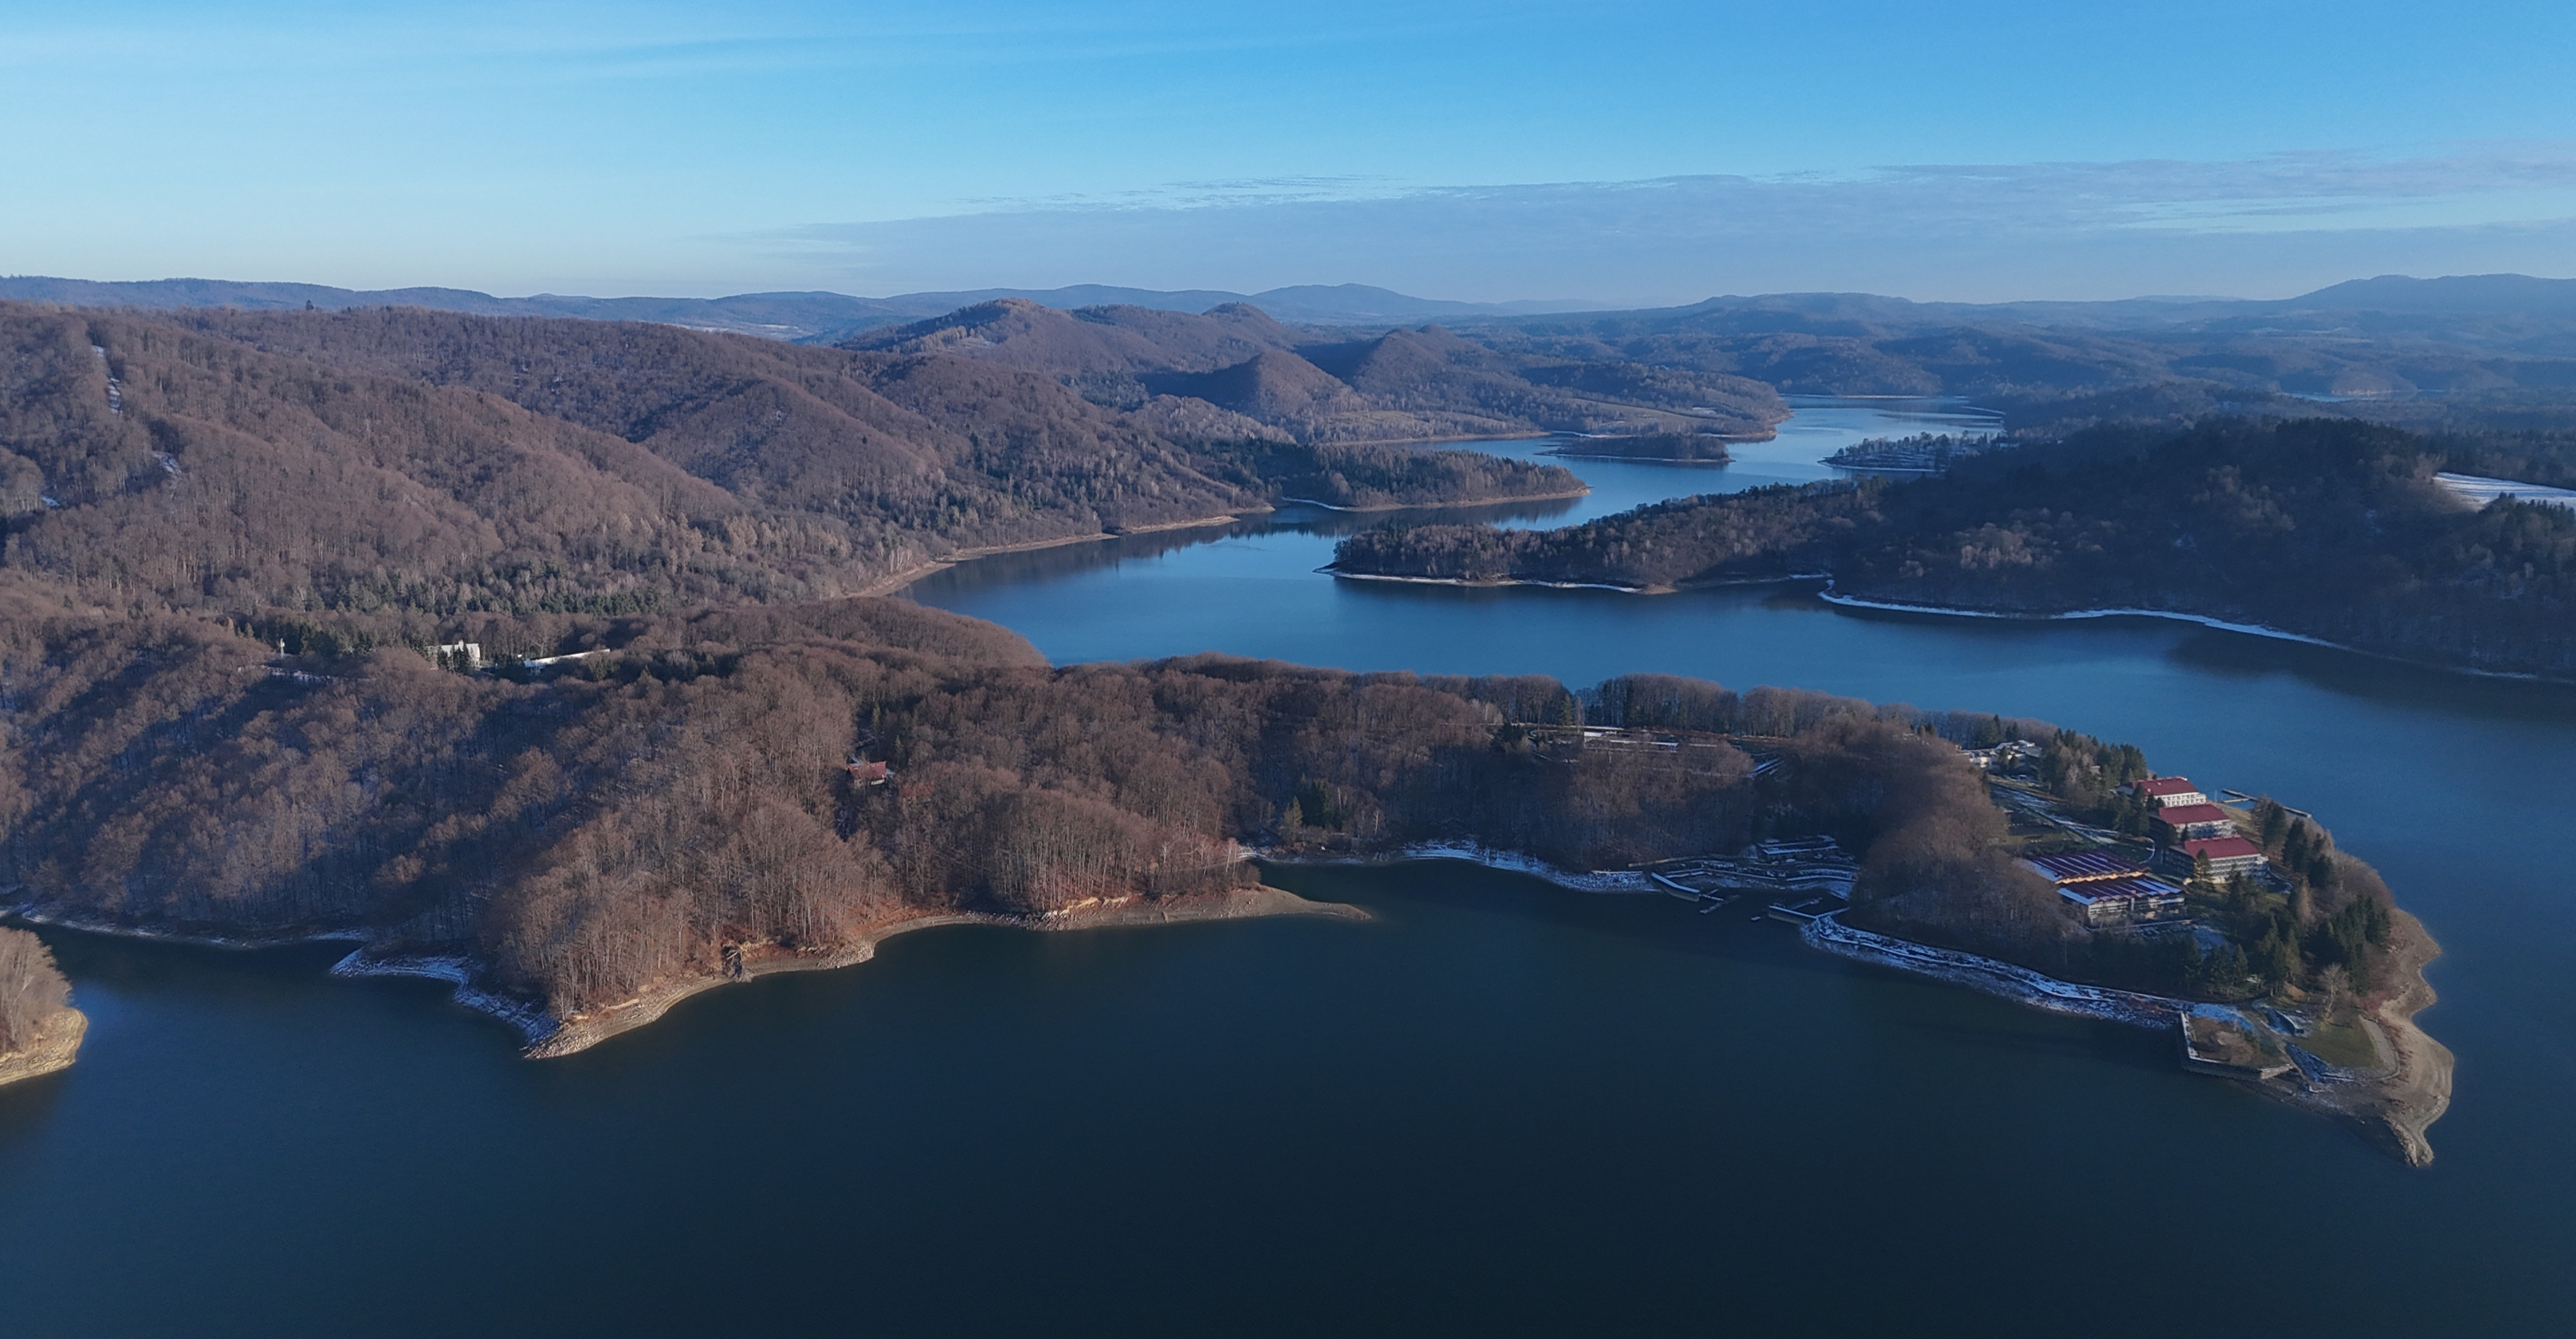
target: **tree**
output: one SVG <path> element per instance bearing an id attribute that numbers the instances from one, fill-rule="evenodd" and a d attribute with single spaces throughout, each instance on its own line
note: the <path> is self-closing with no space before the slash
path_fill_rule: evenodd
<path id="1" fill-rule="evenodd" d="M 2344 966 L 2338 963 L 2326 966 L 2319 974 L 2320 988 L 2326 999 L 2329 1016 L 2340 1014 L 2352 1004 L 2352 978 Z"/>
<path id="2" fill-rule="evenodd" d="M 34 933 L 0 926 L 0 1054 L 24 1050 L 33 1043 L 45 1025 L 68 1005 L 69 985 L 58 968 L 49 949 Z"/>

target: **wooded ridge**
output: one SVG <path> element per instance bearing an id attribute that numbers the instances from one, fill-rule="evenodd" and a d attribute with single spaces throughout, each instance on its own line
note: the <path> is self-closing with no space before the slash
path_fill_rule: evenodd
<path id="1" fill-rule="evenodd" d="M 1061 540 L 1260 510 L 1294 492 L 1368 507 L 1563 497 L 1582 488 L 1565 470 L 1471 453 L 1300 444 L 1211 408 L 1196 418 L 1179 401 L 1129 412 L 1098 406 L 1046 375 L 949 356 L 852 353 L 657 326 L 378 309 L 330 313 L 179 312 L 160 319 L 0 304 L 0 564 L 60 585 L 73 600 L 134 609 L 613 613 L 699 604 L 810 599 L 867 590 L 961 550 Z"/>
<path id="2" fill-rule="evenodd" d="M 342 614 L 297 631 L 301 653 L 279 658 L 269 631 L 185 617 L 50 615 L 23 605 L 0 630 L 0 879 L 29 910 L 91 923 L 238 936 L 357 932 L 379 953 L 468 956 L 491 989 L 564 1017 L 715 972 L 746 952 L 826 953 L 914 917 L 963 911 L 1022 918 L 1222 891 L 1251 880 L 1243 845 L 1378 852 L 1425 840 L 1466 840 L 1584 869 L 1736 847 L 1770 832 L 1831 831 L 1858 852 L 1942 805 L 1991 809 L 1958 751 L 1923 736 L 1976 724 L 1807 693 L 1686 688 L 1801 762 L 1771 781 L 1726 736 L 1701 730 L 1682 751 L 1556 748 L 1544 727 L 1576 717 L 1575 697 L 1552 679 L 1355 674 L 1215 656 L 1050 669 L 1022 640 L 992 625 L 880 598 L 849 600 L 612 619 L 485 617 L 481 637 L 600 643 L 604 652 L 555 673 L 462 674 L 399 642 L 399 618 Z M 1625 703 L 1670 685 L 1618 685 Z"/>
<path id="3" fill-rule="evenodd" d="M 2094 609 L 2150 609 L 2265 626 L 2402 658 L 2497 672 L 2576 677 L 2576 512 L 2507 499 L 2476 508 L 2434 483 L 2435 473 L 2452 468 L 2543 473 L 2568 453 L 2566 441 L 2524 433 L 2428 437 L 2344 420 L 2238 421 L 2176 432 L 2120 427 L 1960 458 L 1938 477 L 1767 488 L 1677 500 L 1550 532 L 1444 525 L 1374 530 L 1342 541 L 1334 568 L 1353 575 L 1619 585 L 1643 590 L 1827 572 L 1841 594 L 1886 603 L 2035 615 Z"/>

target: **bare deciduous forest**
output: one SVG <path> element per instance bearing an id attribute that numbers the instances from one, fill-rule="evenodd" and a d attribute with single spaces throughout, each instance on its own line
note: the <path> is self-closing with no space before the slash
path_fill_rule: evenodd
<path id="1" fill-rule="evenodd" d="M 1243 847 L 1372 854 L 1423 841 L 1472 841 L 1586 869 L 1734 849 L 1763 836 L 1829 833 L 1864 859 L 1856 916 L 2009 957 L 2089 971 L 2084 934 L 2000 854 L 1998 815 L 1955 748 L 1998 724 L 1790 691 L 1635 676 L 1573 693 L 1551 679 L 1365 675 L 1215 657 L 1056 669 L 1003 628 L 855 593 L 945 553 L 1192 519 L 1291 495 L 1362 507 L 1565 492 L 1567 473 L 1475 454 L 1349 443 L 1157 392 L 1124 409 L 1116 364 L 1065 376 L 920 348 L 821 350 L 660 327 L 381 311 L 150 316 L 0 305 L 0 881 L 20 903 L 114 925 L 258 936 L 357 931 L 378 951 L 469 955 L 490 987 L 563 1017 L 724 970 L 731 954 L 838 949 L 905 920 L 958 911 L 1027 919 L 1132 899 L 1182 899 L 1251 882 Z M 2420 495 L 2433 457 L 2399 433 L 2301 424 L 2165 440 L 2110 436 L 2070 445 L 2065 470 L 1688 500 L 1550 534 L 1433 526 L 1360 537 L 1344 558 L 1479 576 L 1565 570 L 1642 583 L 1835 562 L 1911 583 L 2000 565 L 1944 556 L 1967 503 L 2028 504 L 1983 549 L 2037 552 L 2017 591 L 2117 571 L 2130 520 L 2050 502 L 2103 471 L 2154 481 L 2213 543 L 2298 531 L 2303 555 L 2366 539 L 2356 507 L 2421 554 L 2436 537 L 2503 581 L 2485 598 L 2554 601 L 2566 526 L 2525 507 L 2437 517 Z M 1452 337 L 1414 332 L 1308 352 L 1298 368 L 1377 398 L 1366 412 L 1433 415 L 1534 382 Z M 2372 943 L 2361 879 L 2329 860 L 2288 929 L 2302 946 Z M 1128 315 L 1164 348 L 1204 337 L 1215 377 L 1238 334 Z M 1568 372 L 1570 389 L 1690 398 L 1710 385 L 1642 371 L 1614 387 Z M 1585 722 L 1643 732 L 1626 747 L 1584 745 L 1560 727 Z M 2267 431 L 2274 464 L 2216 460 Z M 454 644 L 472 642 L 497 670 L 472 674 Z M 1757 778 L 1751 740 L 1785 764 Z"/>
<path id="2" fill-rule="evenodd" d="M 544 636 L 614 644 L 566 673 L 471 676 L 446 669 L 361 617 L 301 633 L 317 649 L 279 662 L 263 635 L 190 618 L 12 617 L 0 656 L 7 789 L 0 792 L 0 873 L 39 906 L 118 923 L 275 934 L 359 928 L 386 951 L 467 952 L 489 964 L 496 984 L 564 1014 L 630 997 L 652 983 L 719 970 L 727 947 L 825 948 L 903 919 L 950 910 L 1037 917 L 1102 899 L 1182 897 L 1251 880 L 1239 844 L 1368 852 L 1432 839 L 1476 841 L 1587 869 L 1737 847 L 1761 833 L 1831 831 L 1865 852 L 1890 833 L 1971 831 L 1948 807 L 1989 808 L 1957 751 L 1920 736 L 1940 721 L 1819 695 L 1684 685 L 1713 715 L 1658 721 L 1695 741 L 1682 751 L 1564 748 L 1543 727 L 1575 716 L 1578 699 L 1552 680 L 1361 675 L 1218 657 L 1053 669 L 1003 629 L 893 601 L 862 599 L 549 625 Z M 1797 760 L 1779 783 L 1761 782 L 1720 730 L 1779 730 Z M 1643 703 L 1641 681 L 1614 681 L 1585 699 Z"/>
<path id="3" fill-rule="evenodd" d="M 0 1056 L 21 1051 L 34 1044 L 45 1025 L 68 1005 L 69 987 L 47 947 L 32 933 L 0 926 Z"/>
<path id="4" fill-rule="evenodd" d="M 1769 488 L 1674 501 L 1550 532 L 1452 525 L 1370 531 L 1343 541 L 1335 566 L 1358 574 L 1604 583 L 1646 588 L 1829 571 L 1841 593 L 1882 601 L 2018 613 L 2100 608 L 2158 609 L 2266 625 L 2401 657 L 2505 672 L 2576 675 L 2576 512 L 2509 500 L 2473 508 L 2433 483 L 2438 470 L 2545 474 L 2567 444 L 2546 434 L 2463 433 L 2431 437 L 2339 419 L 2261 423 L 2230 419 L 2182 432 L 2123 426 L 1968 457 L 1934 478 Z"/>

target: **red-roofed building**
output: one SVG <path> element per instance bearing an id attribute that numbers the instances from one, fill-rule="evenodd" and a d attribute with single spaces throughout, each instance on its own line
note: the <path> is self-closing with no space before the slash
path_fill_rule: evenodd
<path id="1" fill-rule="evenodd" d="M 2228 836 L 2185 840 L 2165 847 L 2160 854 L 2161 862 L 2166 870 L 2187 878 L 2195 868 L 2199 857 L 2206 856 L 2213 876 L 2224 879 L 2238 873 L 2254 874 L 2267 864 L 2262 850 L 2257 844 L 2240 836 Z"/>
<path id="2" fill-rule="evenodd" d="M 2101 850 L 2080 850 L 2024 858 L 2022 863 L 2060 887 L 2086 882 L 2135 878 L 2145 873 L 2144 867 L 2110 852 Z"/>
<path id="3" fill-rule="evenodd" d="M 2209 798 L 2185 777 L 2160 777 L 2133 782 L 2128 789 L 2134 797 L 2156 808 L 2190 805 L 2204 805 L 2209 803 Z"/>
<path id="4" fill-rule="evenodd" d="M 2160 845 L 2195 839 L 2238 835 L 2233 821 L 2223 809 L 2213 804 L 2179 804 L 2157 809 L 2149 817 Z"/>

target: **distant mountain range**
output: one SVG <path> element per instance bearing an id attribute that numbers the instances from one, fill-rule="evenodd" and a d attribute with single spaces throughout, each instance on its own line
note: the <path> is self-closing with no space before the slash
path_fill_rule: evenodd
<path id="1" fill-rule="evenodd" d="M 2100 419 L 2194 419 L 2217 413 L 2357 413 L 2396 422 L 2534 428 L 2576 426 L 2576 280 L 2485 275 L 2354 280 L 2281 301 L 2164 296 L 2100 302 L 1943 303 L 1857 293 L 1730 294 L 1679 307 L 1560 311 L 1580 304 L 1445 302 L 1359 285 L 1286 287 L 1250 294 L 1099 287 L 917 293 L 878 298 L 825 293 L 759 293 L 711 299 L 542 295 L 515 298 L 438 287 L 363 292 L 315 285 L 178 279 L 124 284 L 28 277 L 0 279 L 0 298 L 94 308 L 251 311 L 427 309 L 461 314 L 638 322 L 906 355 L 938 353 L 1045 374 L 1098 406 L 1155 417 L 1161 432 L 1281 436 L 1305 445 L 1535 431 L 1761 433 L 1787 411 L 1774 394 L 1954 396 L 2004 412 L 2016 427 L 2055 432 Z"/>
<path id="2" fill-rule="evenodd" d="M 2576 320 L 2576 280 L 2502 274 L 2421 279 L 2395 275 L 2348 281 L 2298 297 L 2270 301 L 2200 297 L 1986 303 L 1921 302 L 1869 294 L 1807 293 L 1720 296 L 1680 307 L 1620 310 L 1561 300 L 1476 303 L 1422 298 L 1361 284 L 1290 286 L 1249 294 L 1218 290 L 1153 290 L 1102 285 L 1077 285 L 1045 290 L 998 288 L 864 297 L 825 292 L 752 293 L 710 299 L 539 294 L 515 299 L 446 287 L 358 290 L 311 284 L 190 279 L 108 282 L 33 276 L 0 277 L 0 298 L 90 307 L 283 309 L 400 306 L 482 314 L 644 321 L 824 344 L 1009 297 L 1063 310 L 1117 305 L 1197 314 L 1225 304 L 1248 304 L 1285 323 L 1313 325 L 1516 324 L 1543 317 L 1627 317 L 1664 323 L 1714 317 L 1743 330 L 1777 319 L 1784 328 L 1815 329 L 1819 323 L 1850 322 L 1882 330 L 2008 324 L 2072 330 L 2163 330 L 2270 318 L 2289 313 L 2381 312 L 2393 315 Z"/>
<path id="3" fill-rule="evenodd" d="M 256 310 L 398 306 L 479 314 L 643 321 L 809 342 L 832 342 L 882 326 L 897 325 L 1004 298 L 1016 298 L 1063 310 L 1114 305 L 1196 313 L 1229 303 L 1249 303 L 1281 321 L 1308 324 L 1388 325 L 1515 316 L 1582 309 L 1584 303 L 1531 301 L 1485 304 L 1418 298 L 1367 285 L 1301 285 L 1248 294 L 1208 290 L 1159 291 L 1100 285 L 1078 285 L 1046 290 L 996 288 L 869 298 L 822 292 L 753 293 L 710 299 L 650 297 L 603 298 L 548 294 L 509 299 L 471 290 L 429 287 L 361 291 L 315 284 L 191 279 L 107 282 L 34 276 L 0 277 L 0 299 L 83 306 L 158 309 L 222 307 Z"/>

